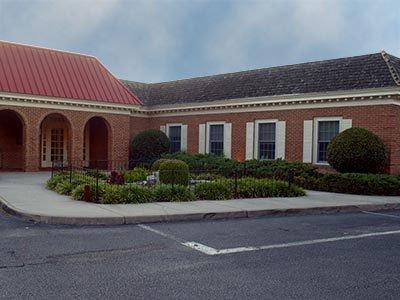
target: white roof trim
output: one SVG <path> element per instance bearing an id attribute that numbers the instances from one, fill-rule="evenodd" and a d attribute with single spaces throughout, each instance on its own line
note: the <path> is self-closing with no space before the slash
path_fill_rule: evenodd
<path id="1" fill-rule="evenodd" d="M 297 109 L 329 107 L 348 106 L 383 105 L 400 105 L 400 87 L 398 88 L 388 88 L 329 93 L 258 97 L 225 100 L 204 103 L 178 104 L 172 106 L 154 107 L 147 107 L 139 105 L 127 104 L 119 104 L 104 102 L 59 98 L 31 95 L 0 92 L 0 104 L 35 107 L 50 108 L 57 108 L 73 110 L 94 111 L 100 111 L 110 113 L 116 113 L 129 114 L 133 116 L 154 117 L 182 115 L 229 113 L 233 113 L 259 111 Z"/>

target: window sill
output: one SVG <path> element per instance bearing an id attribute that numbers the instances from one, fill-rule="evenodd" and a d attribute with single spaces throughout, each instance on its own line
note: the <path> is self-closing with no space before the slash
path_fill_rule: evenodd
<path id="1" fill-rule="evenodd" d="M 313 165 L 322 166 L 329 166 L 331 165 L 327 162 L 314 162 Z"/>

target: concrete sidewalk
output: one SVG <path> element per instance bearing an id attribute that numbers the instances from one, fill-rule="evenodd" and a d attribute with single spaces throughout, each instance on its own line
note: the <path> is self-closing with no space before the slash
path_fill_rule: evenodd
<path id="1" fill-rule="evenodd" d="M 49 172 L 31 173 L 13 173 L 0 173 L 0 201 L 4 210 L 22 217 L 39 222 L 51 224 L 102 225 L 173 221 L 251 217 L 276 214 L 304 213 L 324 213 L 344 211 L 377 210 L 400 208 L 400 197 L 367 196 L 351 195 L 309 191 L 306 197 L 289 198 L 242 199 L 219 201 L 201 201 L 177 203 L 149 203 L 143 204 L 109 205 L 95 204 L 72 200 L 68 197 L 60 195 L 45 188 L 44 183 L 50 176 Z"/>

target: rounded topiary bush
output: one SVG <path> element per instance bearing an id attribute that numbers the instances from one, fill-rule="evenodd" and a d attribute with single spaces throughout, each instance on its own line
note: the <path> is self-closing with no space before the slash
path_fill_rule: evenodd
<path id="1" fill-rule="evenodd" d="M 178 160 L 171 159 L 166 161 L 162 162 L 159 168 L 159 178 L 161 183 L 167 184 L 171 184 L 188 185 L 189 177 L 189 167 L 185 162 Z"/>
<path id="2" fill-rule="evenodd" d="M 172 159 L 162 158 L 157 160 L 152 164 L 151 169 L 151 170 L 155 172 L 155 171 L 159 171 L 161 164 L 164 162 L 171 160 Z"/>
<path id="3" fill-rule="evenodd" d="M 161 155 L 168 152 L 170 148 L 170 141 L 166 134 L 161 131 L 152 129 L 140 133 L 134 137 L 131 148 L 132 152 L 132 158 L 143 161 L 149 161 L 157 159 L 161 157 Z"/>
<path id="4" fill-rule="evenodd" d="M 337 135 L 330 143 L 327 150 L 327 161 L 337 171 L 345 173 L 380 173 L 383 171 L 387 161 L 387 153 L 384 144 L 380 138 L 366 129 L 362 128 L 350 128 Z"/>

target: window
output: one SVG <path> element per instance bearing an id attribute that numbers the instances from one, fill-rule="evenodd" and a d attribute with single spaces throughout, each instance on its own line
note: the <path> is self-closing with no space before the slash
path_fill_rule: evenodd
<path id="1" fill-rule="evenodd" d="M 42 134 L 42 161 L 46 161 L 47 146 L 46 143 L 46 134 Z"/>
<path id="2" fill-rule="evenodd" d="M 223 155 L 224 153 L 224 125 L 222 124 L 218 124 L 216 125 L 210 125 L 209 128 L 209 153 L 217 155 Z"/>
<path id="3" fill-rule="evenodd" d="M 276 123 L 259 123 L 258 126 L 258 159 L 267 159 L 271 160 L 275 159 L 276 139 Z"/>
<path id="4" fill-rule="evenodd" d="M 60 128 L 55 128 L 57 129 L 51 129 L 51 161 L 63 161 L 64 159 L 64 129 Z"/>
<path id="5" fill-rule="evenodd" d="M 168 133 L 171 144 L 170 145 L 170 149 L 171 153 L 173 153 L 181 151 L 181 126 L 179 125 L 175 125 L 177 126 L 169 126 L 168 129 Z"/>
<path id="6" fill-rule="evenodd" d="M 317 144 L 317 162 L 320 163 L 324 163 L 327 161 L 326 156 L 327 149 L 328 145 L 333 138 L 339 133 L 339 129 L 340 121 L 338 120 L 336 121 L 318 121 Z"/>

